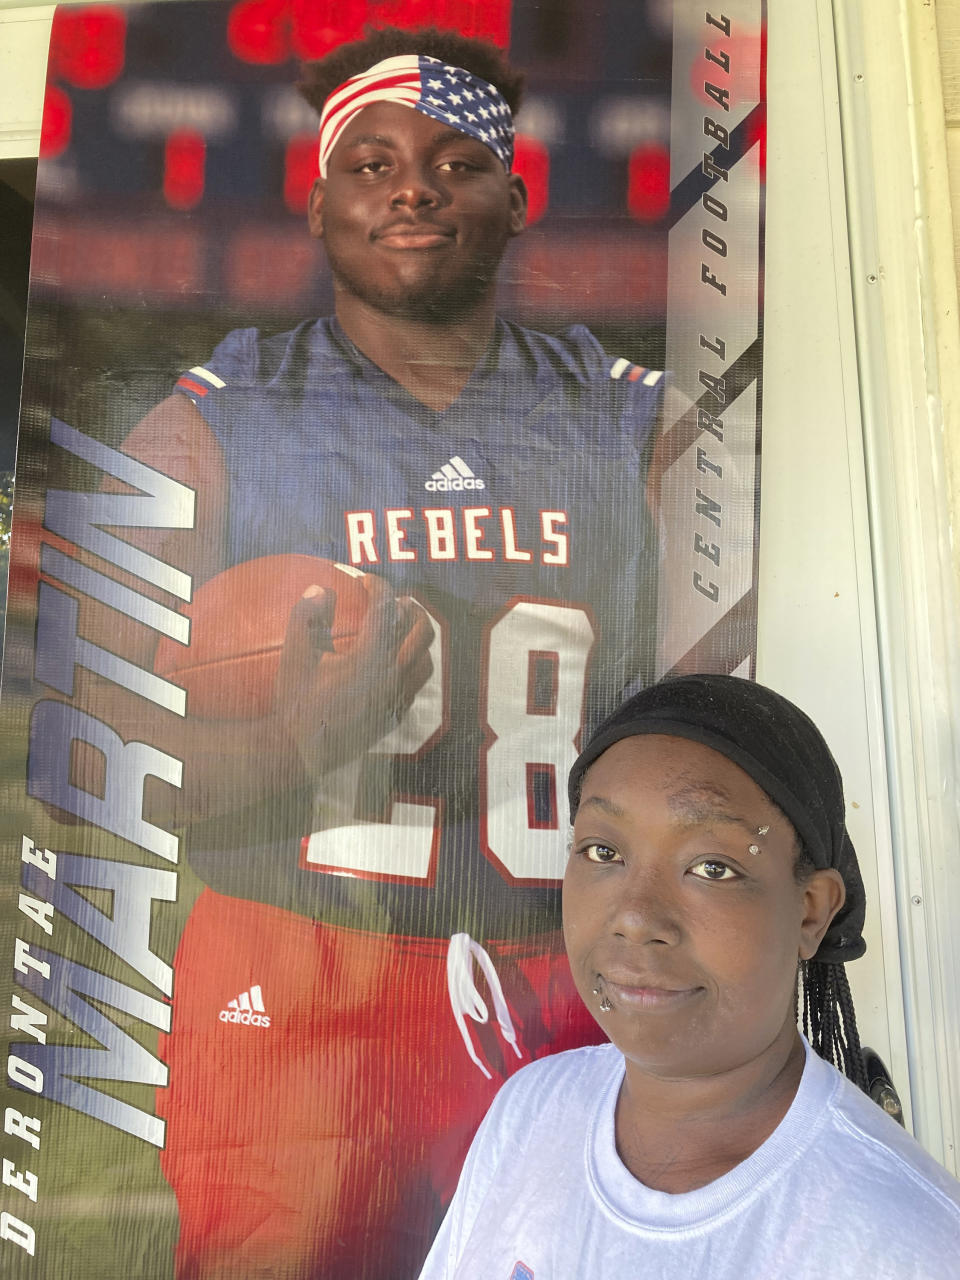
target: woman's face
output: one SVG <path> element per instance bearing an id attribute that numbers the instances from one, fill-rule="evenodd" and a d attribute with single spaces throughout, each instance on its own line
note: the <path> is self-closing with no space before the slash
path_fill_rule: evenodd
<path id="1" fill-rule="evenodd" d="M 815 871 L 802 884 L 795 880 L 796 841 L 793 827 L 745 772 L 711 748 L 679 738 L 646 735 L 622 739 L 598 758 L 585 775 L 563 890 L 564 933 L 572 971 L 582 998 L 630 1064 L 662 1078 L 704 1077 L 730 1071 L 759 1057 L 781 1037 L 795 1035 L 794 994 L 798 959 L 812 956 L 828 923 L 843 901 L 843 883 L 835 871 Z M 604 994 L 612 1006 L 608 1013 L 598 1009 Z"/>

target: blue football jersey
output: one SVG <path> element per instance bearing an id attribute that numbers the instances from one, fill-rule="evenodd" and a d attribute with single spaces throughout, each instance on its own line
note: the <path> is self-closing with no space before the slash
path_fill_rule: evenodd
<path id="1" fill-rule="evenodd" d="M 553 338 L 498 320 L 491 346 L 455 402 L 442 412 L 426 407 L 359 352 L 332 318 L 268 338 L 251 329 L 231 332 L 205 366 L 188 371 L 177 386 L 196 403 L 223 448 L 229 480 L 229 552 L 232 563 L 288 552 L 318 556 L 382 576 L 429 611 L 434 626 L 433 674 L 400 724 L 371 749 L 316 782 L 309 831 L 285 830 L 282 797 L 225 825 L 192 832 L 191 860 L 201 876 L 219 892 L 262 900 L 341 925 L 416 936 L 523 937 L 555 926 L 568 837 L 565 782 L 584 730 L 615 706 L 625 687 L 650 678 L 656 637 L 657 543 L 646 500 L 647 470 L 662 398 L 663 376 L 607 354 L 584 327 Z"/>

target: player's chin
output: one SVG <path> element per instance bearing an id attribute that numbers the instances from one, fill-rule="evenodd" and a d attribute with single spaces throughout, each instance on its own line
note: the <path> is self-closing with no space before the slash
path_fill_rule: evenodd
<path id="1" fill-rule="evenodd" d="M 379 283 L 382 288 L 387 280 L 391 281 L 389 288 L 406 290 L 411 296 L 426 301 L 431 295 L 444 300 L 449 304 L 454 304 L 461 298 L 475 300 L 478 294 L 485 292 L 496 278 L 499 257 L 493 253 L 480 255 L 461 252 L 452 241 L 434 250 L 414 251 L 380 255 L 378 261 L 380 268 Z"/>
<path id="2" fill-rule="evenodd" d="M 450 324 L 472 311 L 478 301 L 479 293 L 473 289 L 444 289 L 433 286 L 427 287 L 409 286 L 386 303 L 385 309 L 404 319 L 436 325 Z"/>

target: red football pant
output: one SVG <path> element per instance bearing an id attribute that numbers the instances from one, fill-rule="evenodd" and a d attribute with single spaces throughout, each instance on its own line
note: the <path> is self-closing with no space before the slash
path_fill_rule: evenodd
<path id="1" fill-rule="evenodd" d="M 161 1038 L 160 1052 L 170 1067 L 170 1087 L 159 1091 L 158 1109 L 168 1122 L 161 1167 L 177 1195 L 181 1230 L 177 1253 L 179 1280 L 349 1278 L 353 1280 L 399 1280 L 415 1276 L 452 1193 L 470 1140 L 500 1083 L 526 1062 L 569 1047 L 605 1039 L 574 990 L 559 931 L 517 943 L 486 943 L 511 1011 L 522 1055 L 519 1060 L 500 1035 L 483 977 L 475 979 L 492 1015 L 484 1027 L 467 1020 L 475 1050 L 493 1075 L 489 1081 L 469 1058 L 446 993 L 447 940 L 387 936 L 321 925 L 277 908 L 205 891 L 196 902 L 176 954 L 172 1034 Z"/>

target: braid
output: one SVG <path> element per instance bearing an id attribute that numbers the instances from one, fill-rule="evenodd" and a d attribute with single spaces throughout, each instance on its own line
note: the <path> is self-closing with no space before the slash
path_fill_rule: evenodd
<path id="1" fill-rule="evenodd" d="M 798 987 L 795 1011 L 799 1022 L 802 987 L 802 1030 L 815 1052 L 836 1067 L 863 1091 L 869 1093 L 869 1083 L 860 1041 L 853 1002 L 844 964 L 812 959 L 800 961 Z M 798 835 L 796 839 L 796 856 L 793 870 L 797 882 L 802 883 L 817 870 Z"/>
<path id="2" fill-rule="evenodd" d="M 812 959 L 800 962 L 800 978 L 803 990 L 802 1001 L 803 1031 L 817 1054 L 833 1064 L 866 1093 L 869 1089 L 852 998 L 844 966 L 838 963 L 827 963 Z"/>

